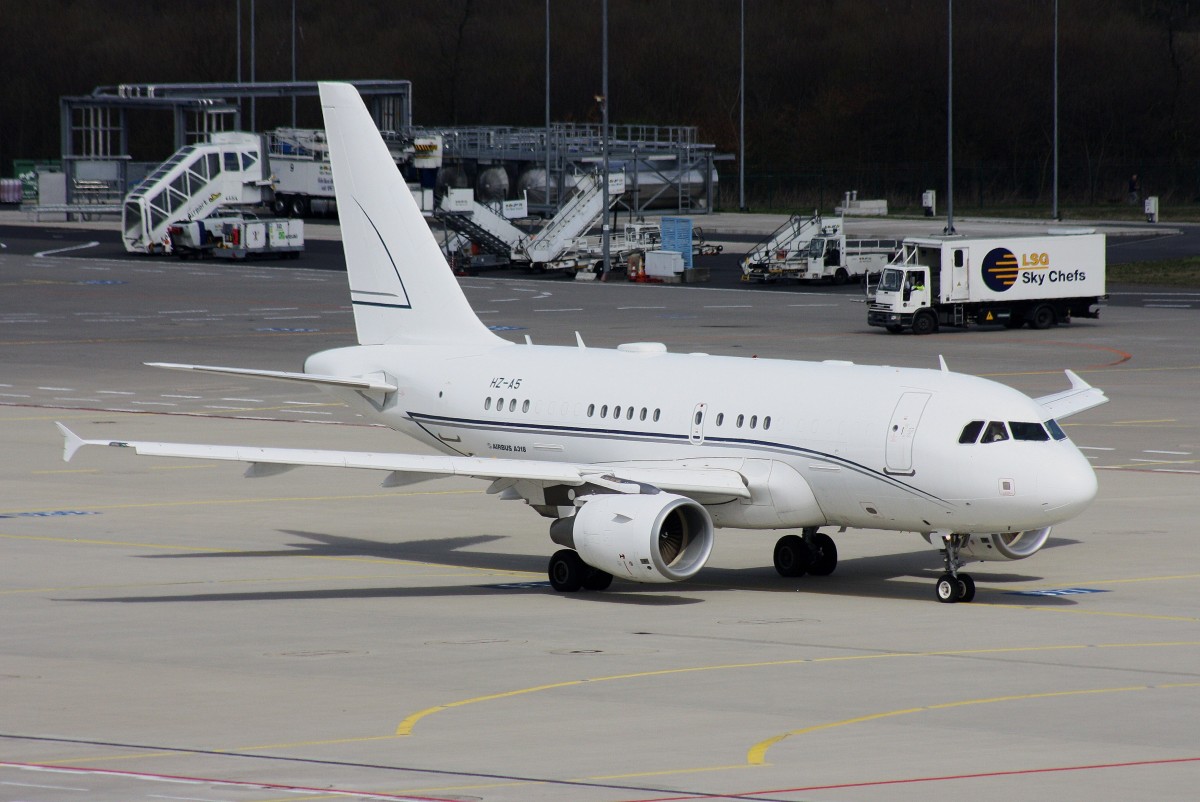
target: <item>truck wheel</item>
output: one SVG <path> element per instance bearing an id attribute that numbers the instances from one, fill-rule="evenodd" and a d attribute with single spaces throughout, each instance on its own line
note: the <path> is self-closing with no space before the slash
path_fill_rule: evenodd
<path id="1" fill-rule="evenodd" d="M 917 313 L 913 318 L 912 327 L 913 334 L 922 335 L 930 334 L 936 331 L 938 327 L 936 317 L 930 312 L 926 310 Z"/>
<path id="2" fill-rule="evenodd" d="M 840 286 L 846 284 L 849 279 L 848 271 L 844 268 L 838 268 L 835 272 L 833 278 L 834 285 Z"/>
<path id="3" fill-rule="evenodd" d="M 1029 319 L 1030 326 L 1035 329 L 1046 329 L 1052 326 L 1056 323 L 1056 318 L 1053 308 L 1046 304 L 1042 304 L 1034 309 Z"/>
<path id="4" fill-rule="evenodd" d="M 296 196 L 291 199 L 290 204 L 290 208 L 291 216 L 297 218 L 303 218 L 307 215 L 308 209 L 307 199 L 301 196 Z"/>
<path id="5" fill-rule="evenodd" d="M 272 203 L 272 212 L 280 217 L 286 214 L 288 207 L 288 200 L 287 196 L 276 195 Z"/>

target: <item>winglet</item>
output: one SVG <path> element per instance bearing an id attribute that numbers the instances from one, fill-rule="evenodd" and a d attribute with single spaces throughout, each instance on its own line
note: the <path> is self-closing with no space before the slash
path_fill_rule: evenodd
<path id="1" fill-rule="evenodd" d="M 950 372 L 947 364 L 943 356 L 939 354 L 938 358 L 941 372 Z"/>
<path id="2" fill-rule="evenodd" d="M 1065 373 L 1071 384 L 1072 389 L 1077 390 L 1083 390 L 1090 389 L 1093 387 L 1070 369 L 1066 369 Z"/>
<path id="3" fill-rule="evenodd" d="M 83 446 L 89 444 L 85 440 L 77 435 L 60 422 L 56 422 L 55 424 L 64 438 L 64 447 L 63 458 L 65 462 L 70 462 L 77 451 Z"/>

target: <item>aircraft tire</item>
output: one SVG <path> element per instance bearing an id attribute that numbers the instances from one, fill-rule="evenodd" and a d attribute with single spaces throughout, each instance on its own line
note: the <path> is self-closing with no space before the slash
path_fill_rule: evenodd
<path id="1" fill-rule="evenodd" d="M 830 576 L 836 568 L 838 558 L 836 545 L 831 537 L 823 533 L 818 532 L 809 539 L 810 551 L 810 560 L 807 570 L 809 574 L 816 576 Z"/>
<path id="2" fill-rule="evenodd" d="M 939 602 L 946 603 L 954 603 L 959 601 L 960 593 L 960 588 L 958 580 L 952 574 L 946 573 L 941 576 L 937 581 L 935 588 L 936 596 Z"/>
<path id="3" fill-rule="evenodd" d="M 973 578 L 966 574 L 959 574 L 957 578 L 959 586 L 959 592 L 958 601 L 966 603 L 973 601 L 976 593 L 976 587 Z"/>
<path id="4" fill-rule="evenodd" d="M 584 576 L 582 582 L 582 589 L 590 591 L 602 591 L 607 589 L 611 585 L 613 578 L 612 574 L 599 569 L 588 566 L 585 570 Z"/>
<path id="5" fill-rule="evenodd" d="M 777 541 L 774 551 L 774 565 L 778 573 L 784 577 L 800 577 L 806 573 L 811 559 L 810 550 L 803 538 L 797 535 L 785 535 Z"/>
<path id="6" fill-rule="evenodd" d="M 570 593 L 579 591 L 583 586 L 585 575 L 589 568 L 574 550 L 566 549 L 561 549 L 551 557 L 548 568 L 548 574 L 551 585 L 554 590 L 561 593 Z"/>

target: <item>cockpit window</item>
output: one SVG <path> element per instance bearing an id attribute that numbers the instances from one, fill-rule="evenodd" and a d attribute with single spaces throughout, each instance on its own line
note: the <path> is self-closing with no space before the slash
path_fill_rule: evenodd
<path id="1" fill-rule="evenodd" d="M 981 443 L 988 443 L 1008 440 L 1009 436 L 1006 428 L 1003 422 L 993 421 L 988 423 L 984 431 Z"/>
<path id="2" fill-rule="evenodd" d="M 1054 419 L 1051 419 L 1045 422 L 1045 425 L 1054 440 L 1059 441 L 1067 439 L 1066 433 Z"/>
<path id="3" fill-rule="evenodd" d="M 1049 440 L 1049 436 L 1041 423 L 1019 422 L 1015 422 L 1009 421 L 1009 427 L 1015 440 L 1032 441 L 1045 441 Z"/>
<path id="4" fill-rule="evenodd" d="M 981 431 L 984 425 L 984 421 L 970 421 L 963 429 L 958 441 L 961 444 L 972 444 L 976 442 Z"/>

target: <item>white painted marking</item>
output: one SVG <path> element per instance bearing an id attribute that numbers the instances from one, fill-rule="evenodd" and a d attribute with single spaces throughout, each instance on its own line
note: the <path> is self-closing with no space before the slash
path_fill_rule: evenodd
<path id="1" fill-rule="evenodd" d="M 198 400 L 203 398 L 203 396 L 191 395 L 169 394 L 162 394 L 161 397 L 166 398 L 173 398 L 193 400 Z"/>
<path id="2" fill-rule="evenodd" d="M 247 398 L 242 398 L 230 397 L 228 398 L 221 398 L 218 400 L 227 401 L 249 403 L 264 403 L 263 399 Z"/>
<path id="3" fill-rule="evenodd" d="M 1200 474 L 1200 470 L 1172 469 L 1154 469 L 1154 472 L 1159 472 L 1177 474 Z"/>
<path id="4" fill-rule="evenodd" d="M 205 405 L 204 408 L 218 410 L 247 411 L 251 408 L 243 407 L 216 405 Z"/>
<path id="5" fill-rule="evenodd" d="M 753 306 L 749 304 L 733 304 L 729 305 L 706 305 L 701 308 L 708 309 L 730 309 L 753 308 Z"/>
<path id="6" fill-rule="evenodd" d="M 57 387 L 45 386 L 40 386 L 36 389 L 50 391 L 67 392 L 71 392 L 75 391 L 74 388 Z"/>
<path id="7" fill-rule="evenodd" d="M 625 306 L 616 308 L 620 311 L 623 310 L 660 310 L 668 308 L 664 306 Z"/>
<path id="8" fill-rule="evenodd" d="M 63 402 L 81 402 L 100 403 L 100 399 L 94 398 L 84 398 L 62 397 L 55 397 L 51 400 Z"/>
<path id="9" fill-rule="evenodd" d="M 158 312 L 158 314 L 163 315 L 194 314 L 203 314 L 209 311 L 205 309 L 192 309 L 190 310 L 163 310 Z"/>
<path id="10" fill-rule="evenodd" d="M 1152 459 L 1131 458 L 1130 461 L 1135 462 L 1155 464 L 1187 464 L 1194 461 L 1188 460 L 1174 460 Z"/>
<path id="11" fill-rule="evenodd" d="M 113 395 L 130 396 L 137 394 L 130 391 L 114 391 L 100 390 L 96 393 L 101 394 Z"/>
<path id="12" fill-rule="evenodd" d="M 1142 453 L 1186 456 L 1190 456 L 1192 452 L 1157 450 L 1143 450 Z"/>
<path id="13" fill-rule="evenodd" d="M 325 404 L 321 402 L 311 402 L 289 401 L 282 402 L 286 405 L 307 406 L 322 406 Z"/>
<path id="14" fill-rule="evenodd" d="M 23 398 L 30 398 L 31 396 L 27 394 L 5 393 L 0 393 L 0 397 Z"/>
<path id="15" fill-rule="evenodd" d="M 515 302 L 524 299 L 516 298 L 503 298 L 501 299 L 490 299 L 492 303 L 496 303 Z"/>
<path id="16" fill-rule="evenodd" d="M 248 311 L 255 312 L 273 312 L 294 311 L 298 311 L 299 307 L 282 307 L 278 308 L 252 308 Z"/>
<path id="17" fill-rule="evenodd" d="M 584 310 L 581 308 L 563 308 L 561 309 L 538 309 L 532 310 L 535 312 L 579 312 Z"/>
<path id="18" fill-rule="evenodd" d="M 153 405 L 169 407 L 173 407 L 178 406 L 177 404 L 164 402 L 144 401 L 132 401 L 133 404 L 138 405 L 144 406 L 149 405 Z"/>
<path id="19" fill-rule="evenodd" d="M 96 247 L 100 244 L 98 241 L 92 241 L 87 243 L 39 252 L 34 254 L 35 257 L 43 257 L 56 254 Z"/>
<path id="20" fill-rule="evenodd" d="M 1076 446 L 1081 450 L 1086 450 L 1109 451 L 1114 451 L 1116 448 L 1106 447 L 1096 447 L 1084 446 Z"/>
<path id="21" fill-rule="evenodd" d="M 0 781 L 0 785 L 16 787 L 44 789 L 49 790 L 57 790 L 85 792 L 90 791 L 93 789 L 61 786 L 22 783 L 10 781 Z"/>

